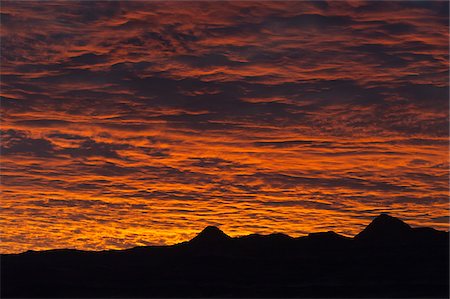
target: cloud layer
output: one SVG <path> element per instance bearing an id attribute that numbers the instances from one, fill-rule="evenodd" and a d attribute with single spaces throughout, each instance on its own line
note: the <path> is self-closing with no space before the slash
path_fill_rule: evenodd
<path id="1" fill-rule="evenodd" d="M 412 224 L 448 230 L 448 108 L 448 2 L 341 2 L 129 2 L 31 2 L 3 1 L 1 17 L 2 113 L 2 210 L 0 251 L 7 252 L 64 247 L 88 249 L 122 248 L 147 244 L 172 244 L 189 238 L 207 225 L 218 225 L 232 235 L 280 231 L 294 236 L 316 231 L 333 230 L 348 235 L 356 234 L 375 215 L 385 211 L 404 218 Z"/>

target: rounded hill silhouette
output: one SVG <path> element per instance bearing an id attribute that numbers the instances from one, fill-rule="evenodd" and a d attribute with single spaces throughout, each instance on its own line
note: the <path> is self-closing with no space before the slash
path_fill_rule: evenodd
<path id="1" fill-rule="evenodd" d="M 207 226 L 206 228 L 201 231 L 198 235 L 191 240 L 188 242 L 192 244 L 213 245 L 216 244 L 221 244 L 231 239 L 231 237 L 230 237 L 217 227 L 213 226 Z"/>
<path id="2" fill-rule="evenodd" d="M 412 232 L 412 228 L 407 224 L 401 220 L 397 218 L 390 216 L 387 214 L 381 214 L 374 219 L 365 229 L 355 236 L 356 240 L 384 241 L 391 241 L 400 240 L 406 238 L 410 236 Z"/>

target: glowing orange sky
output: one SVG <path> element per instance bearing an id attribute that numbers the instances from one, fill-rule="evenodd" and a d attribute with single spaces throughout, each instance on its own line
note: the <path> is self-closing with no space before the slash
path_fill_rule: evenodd
<path id="1" fill-rule="evenodd" d="M 207 225 L 216 225 L 232 236 L 254 233 L 284 232 L 292 236 L 327 230 L 353 236 L 381 212 L 389 212 L 415 226 L 428 226 L 445 230 L 449 228 L 448 179 L 448 2 L 378 2 L 373 1 L 287 2 L 59 2 L 1 1 L 2 151 L 1 253 L 54 248 L 102 249 L 176 243 L 191 238 Z"/>

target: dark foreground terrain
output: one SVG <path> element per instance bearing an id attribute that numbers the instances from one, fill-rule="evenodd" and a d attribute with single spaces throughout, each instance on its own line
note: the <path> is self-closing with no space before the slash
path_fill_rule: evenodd
<path id="1" fill-rule="evenodd" d="M 89 252 L 74 250 L 53 250 L 1 256 L 1 297 L 148 297 L 371 297 L 398 297 L 449 298 L 449 233 L 427 228 L 412 228 L 403 222 L 387 215 L 380 215 L 364 230 L 353 238 L 347 238 L 332 232 L 316 233 L 305 237 L 293 238 L 283 234 L 259 235 L 231 238 L 215 227 L 208 227 L 191 241 L 171 246 L 141 247 L 120 251 Z"/>

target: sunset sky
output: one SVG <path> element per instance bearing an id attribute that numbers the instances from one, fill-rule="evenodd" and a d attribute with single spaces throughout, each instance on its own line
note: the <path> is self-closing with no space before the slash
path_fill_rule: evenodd
<path id="1" fill-rule="evenodd" d="M 443 230 L 449 230 L 448 117 L 449 52 L 448 2 L 331 1 L 327 2 L 113 2 L 1 1 L 1 182 L 0 253 L 57 248 L 72 248 L 92 250 L 127 248 L 143 245 L 172 244 L 190 239 L 208 225 L 216 225 L 232 236 L 256 233 L 282 232 L 295 237 L 312 232 L 333 230 L 348 236 L 356 234 L 381 212 L 388 212 L 414 226 L 428 226 Z"/>

